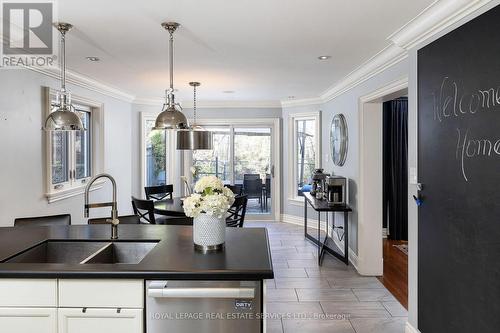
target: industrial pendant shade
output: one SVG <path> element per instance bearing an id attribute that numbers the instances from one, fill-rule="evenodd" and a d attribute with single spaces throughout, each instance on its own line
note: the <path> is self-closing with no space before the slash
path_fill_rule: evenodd
<path id="1" fill-rule="evenodd" d="M 204 130 L 201 126 L 197 126 L 196 121 L 197 110 L 196 99 L 196 90 L 199 85 L 200 87 L 200 82 L 190 82 L 189 84 L 193 87 L 194 91 L 194 102 L 193 107 L 194 113 L 193 124 L 187 129 L 181 130 L 177 132 L 177 150 L 209 150 L 213 149 L 213 143 L 212 132 Z"/>
<path id="2" fill-rule="evenodd" d="M 71 102 L 71 94 L 66 89 L 66 65 L 65 42 L 65 35 L 72 27 L 72 25 L 68 23 L 55 23 L 54 26 L 58 29 L 61 34 L 61 89 L 57 92 L 56 102 L 51 112 L 46 119 L 43 129 L 47 131 L 82 131 L 86 130 L 79 116 L 74 112 L 74 108 Z"/>
<path id="3" fill-rule="evenodd" d="M 181 106 L 177 103 L 175 103 L 173 79 L 173 34 L 179 26 L 179 24 L 175 22 L 166 22 L 161 24 L 169 33 L 170 37 L 169 42 L 169 59 L 170 81 L 170 87 L 166 91 L 165 102 L 163 106 L 162 111 L 157 117 L 155 123 L 154 130 L 165 130 L 169 129 L 176 130 L 190 128 L 187 119 L 183 113 Z"/>

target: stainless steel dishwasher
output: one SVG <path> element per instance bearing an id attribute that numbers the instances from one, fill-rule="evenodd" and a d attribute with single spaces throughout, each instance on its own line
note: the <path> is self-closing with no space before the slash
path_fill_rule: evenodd
<path id="1" fill-rule="evenodd" d="M 146 333 L 162 333 L 166 332 L 187 333 L 201 332 L 210 333 L 236 332 L 241 333 L 255 333 L 263 331 L 262 304 L 262 285 L 260 281 L 203 281 L 147 280 L 146 285 Z"/>

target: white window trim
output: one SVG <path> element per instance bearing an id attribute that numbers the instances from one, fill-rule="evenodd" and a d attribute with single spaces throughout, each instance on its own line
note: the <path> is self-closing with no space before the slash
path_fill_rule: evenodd
<path id="1" fill-rule="evenodd" d="M 288 146 L 291 150 L 288 155 L 288 184 L 290 184 L 288 191 L 288 200 L 290 204 L 298 206 L 304 206 L 304 198 L 297 195 L 297 191 L 298 191 L 296 182 L 297 168 L 296 158 L 297 142 L 295 136 L 296 130 L 296 126 L 295 124 L 296 120 L 315 120 L 316 133 L 315 138 L 315 145 L 317 148 L 315 159 L 316 168 L 321 168 L 321 156 L 322 152 L 321 139 L 322 135 L 321 130 L 321 111 L 314 111 L 316 112 L 293 113 L 288 116 L 288 138 L 289 142 Z"/>
<path id="2" fill-rule="evenodd" d="M 140 192 L 142 197 L 145 197 L 144 189 L 146 182 L 146 158 L 145 154 L 146 152 L 145 127 L 147 120 L 156 120 L 158 113 L 141 112 L 140 115 L 141 119 L 140 138 L 141 147 L 140 151 L 141 157 L 141 185 Z M 166 162 L 167 172 L 167 176 L 166 180 L 167 184 L 173 184 L 175 167 L 174 167 L 176 151 L 175 142 L 175 131 L 171 130 L 167 130 L 166 136 L 167 142 L 166 149 L 172 153 L 166 155 L 167 157 Z"/>
<path id="3" fill-rule="evenodd" d="M 72 103 L 79 104 L 90 107 L 92 115 L 91 118 L 92 125 L 91 152 L 91 160 L 92 166 L 91 171 L 91 176 L 82 180 L 81 184 L 56 190 L 51 182 L 51 168 L 50 163 L 51 159 L 50 152 L 51 152 L 49 131 L 44 136 L 45 158 L 44 164 L 45 170 L 46 185 L 45 196 L 49 204 L 55 202 L 83 194 L 85 189 L 86 183 L 90 178 L 104 170 L 104 104 L 76 95 L 72 95 Z M 43 92 L 45 116 L 49 115 L 51 111 L 51 101 L 58 91 L 48 87 L 42 87 Z M 105 180 L 99 180 L 91 187 L 91 192 L 101 188 Z"/>
<path id="4" fill-rule="evenodd" d="M 256 119 L 239 118 L 209 119 L 205 119 L 197 119 L 197 124 L 204 126 L 228 126 L 231 128 L 242 126 L 243 127 L 250 127 L 269 126 L 273 128 L 272 136 L 273 138 L 272 146 L 274 155 L 272 159 L 272 163 L 274 167 L 273 187 L 280 190 L 275 190 L 272 196 L 274 212 L 268 216 L 270 220 L 280 221 L 281 217 L 281 143 L 281 133 L 280 118 L 254 118 Z M 192 181 L 192 176 L 189 168 L 192 163 L 192 154 L 187 150 L 183 155 L 183 169 L 184 173 L 188 178 L 191 183 Z M 266 216 L 262 215 L 255 215 L 253 218 L 250 214 L 247 220 L 267 220 Z M 234 157 L 233 145 L 231 141 L 231 150 L 230 155 Z M 190 119 L 188 120 L 191 122 L 194 120 Z"/>

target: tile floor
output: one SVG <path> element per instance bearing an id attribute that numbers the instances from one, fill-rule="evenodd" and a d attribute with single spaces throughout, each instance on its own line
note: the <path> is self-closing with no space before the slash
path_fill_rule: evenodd
<path id="1" fill-rule="evenodd" d="M 245 227 L 264 227 L 268 229 L 274 269 L 275 279 L 267 281 L 267 311 L 272 318 L 267 323 L 267 333 L 313 332 L 318 333 L 326 332 L 333 333 L 403 333 L 408 313 L 380 282 L 377 278 L 360 276 L 352 266 L 347 266 L 327 254 L 321 268 L 317 264 L 317 248 L 304 238 L 302 227 L 286 223 L 272 222 L 246 222 Z"/>

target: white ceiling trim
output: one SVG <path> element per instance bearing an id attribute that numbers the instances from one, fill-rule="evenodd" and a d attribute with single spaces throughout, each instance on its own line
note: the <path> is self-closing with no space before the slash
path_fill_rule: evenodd
<path id="1" fill-rule="evenodd" d="M 413 19 L 387 38 L 393 42 L 393 43 L 405 49 L 411 49 L 430 37 L 437 34 L 452 25 L 494 0 L 442 0 L 436 1 L 430 5 L 423 11 Z"/>
<path id="2" fill-rule="evenodd" d="M 352 89 L 377 74 L 407 58 L 408 54 L 408 50 L 466 17 L 487 4 L 497 0 L 438 0 L 434 2 L 408 23 L 387 38 L 393 43 L 387 47 L 349 74 L 342 80 L 327 90 L 318 97 L 294 100 L 293 101 L 285 100 L 280 101 L 283 107 L 288 107 L 312 105 L 325 103 Z"/>
<path id="3" fill-rule="evenodd" d="M 197 107 L 200 108 L 210 109 L 211 108 L 281 108 L 281 104 L 280 101 L 227 101 L 222 100 L 218 101 L 197 101 Z M 160 108 L 166 102 L 162 99 L 149 99 L 137 98 L 133 100 L 133 104 L 142 105 L 157 106 Z M 183 101 L 179 103 L 184 107 L 182 108 L 193 108 L 193 101 Z"/>
<path id="4" fill-rule="evenodd" d="M 135 96 L 133 95 L 111 86 L 103 83 L 91 78 L 75 72 L 66 70 L 66 79 L 67 83 L 83 88 L 114 98 L 130 103 L 135 99 Z M 26 68 L 35 72 L 54 78 L 59 79 L 60 77 L 60 69 L 57 67 L 51 68 L 31 67 L 27 66 Z"/>
<path id="5" fill-rule="evenodd" d="M 327 102 L 350 90 L 392 66 L 407 58 L 408 54 L 406 50 L 396 45 L 392 44 L 385 48 L 349 74 L 341 81 L 327 90 L 318 97 L 290 101 L 288 100 L 282 101 L 282 107 L 291 107 L 313 105 L 322 104 Z"/>

